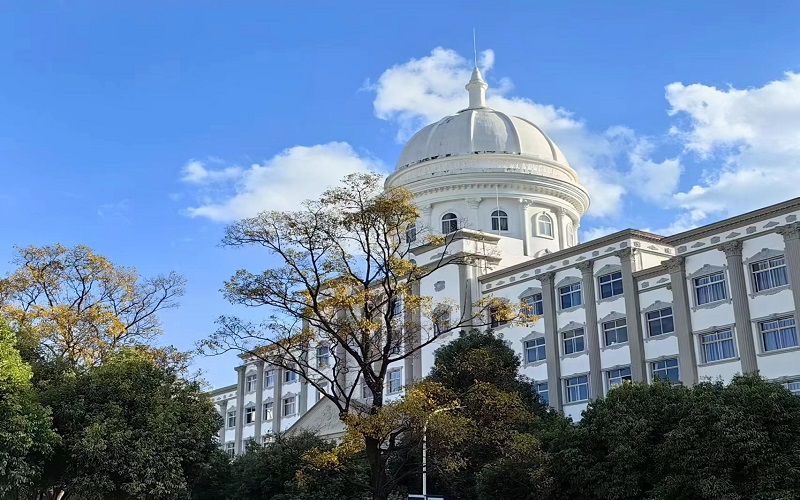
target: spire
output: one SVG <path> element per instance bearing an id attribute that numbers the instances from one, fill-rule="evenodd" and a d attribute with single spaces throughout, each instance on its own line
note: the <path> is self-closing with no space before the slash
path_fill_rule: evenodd
<path id="1" fill-rule="evenodd" d="M 485 91 L 488 87 L 488 85 L 483 79 L 479 69 L 476 65 L 472 73 L 471 79 L 465 88 L 469 91 L 469 109 L 486 107 Z"/>

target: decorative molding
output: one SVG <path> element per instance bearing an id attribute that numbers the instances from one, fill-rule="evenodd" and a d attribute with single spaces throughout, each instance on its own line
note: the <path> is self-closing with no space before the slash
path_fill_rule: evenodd
<path id="1" fill-rule="evenodd" d="M 756 323 L 768 321 L 775 321 L 773 320 L 788 318 L 786 319 L 794 318 L 794 311 L 792 310 L 790 311 L 774 313 L 769 315 L 751 319 L 752 323 Z"/>
<path id="2" fill-rule="evenodd" d="M 586 323 L 578 323 L 574 321 L 569 322 L 569 323 L 558 329 L 558 333 L 561 334 L 565 332 L 579 329 L 583 329 L 585 335 L 586 331 Z"/>
<path id="3" fill-rule="evenodd" d="M 785 240 L 800 239 L 800 223 L 793 223 L 776 228 L 775 232 L 783 236 Z"/>
<path id="4" fill-rule="evenodd" d="M 657 299 L 655 302 L 645 308 L 641 309 L 641 314 L 645 314 L 667 308 L 673 308 L 673 302 L 664 302 Z"/>
<path id="5" fill-rule="evenodd" d="M 479 197 L 475 198 L 467 198 L 464 200 L 471 209 L 478 209 L 483 199 Z"/>
<path id="6" fill-rule="evenodd" d="M 718 249 L 725 253 L 728 258 L 737 256 L 741 257 L 743 245 L 741 240 L 732 240 L 719 245 Z"/>
<path id="7" fill-rule="evenodd" d="M 570 285 L 577 283 L 581 283 L 582 281 L 581 277 L 573 276 L 567 276 L 558 282 L 555 286 L 557 288 L 561 288 L 565 286 Z"/>
<path id="8" fill-rule="evenodd" d="M 746 228 L 746 233 L 748 234 L 752 234 L 756 232 L 757 230 L 756 226 L 750 226 Z"/>
<path id="9" fill-rule="evenodd" d="M 775 249 L 766 248 L 762 248 L 760 251 L 748 258 L 743 261 L 744 264 L 748 264 L 784 256 L 784 251 Z"/>
<path id="10" fill-rule="evenodd" d="M 524 343 L 524 342 L 536 339 L 537 338 L 542 338 L 546 336 L 544 332 L 542 332 L 532 331 L 531 333 L 524 337 L 519 340 Z M 546 338 L 545 341 L 546 343 Z"/>
<path id="11" fill-rule="evenodd" d="M 685 271 L 685 257 L 676 256 L 678 257 L 673 257 L 663 262 L 666 267 L 668 272 L 671 274 L 679 273 L 683 274 Z"/>
<path id="12" fill-rule="evenodd" d="M 704 276 L 721 272 L 725 272 L 727 269 L 727 265 L 720 266 L 708 264 L 706 264 L 697 270 L 687 275 L 687 279 L 693 279 Z"/>
<path id="13" fill-rule="evenodd" d="M 606 322 L 613 321 L 621 319 L 626 319 L 626 315 L 625 314 L 614 311 L 612 311 L 612 312 L 600 319 L 599 319 L 598 323 L 601 324 Z"/>
<path id="14" fill-rule="evenodd" d="M 548 286 L 552 285 L 555 277 L 555 272 L 544 272 L 546 273 L 539 274 L 534 278 L 541 282 L 543 286 Z"/>
<path id="15" fill-rule="evenodd" d="M 576 265 L 575 267 L 580 270 L 583 274 L 591 273 L 593 269 L 594 260 L 587 260 Z"/>
<path id="16" fill-rule="evenodd" d="M 764 296 L 773 295 L 785 290 L 791 290 L 790 284 L 780 286 L 755 292 L 748 294 L 750 298 L 754 298 L 757 296 Z"/>
<path id="17" fill-rule="evenodd" d="M 717 325 L 713 326 L 699 330 L 693 331 L 692 334 L 696 336 L 701 335 L 717 332 L 731 330 L 734 334 L 735 327 L 735 323 L 731 323 L 733 324 Z"/>
<path id="18" fill-rule="evenodd" d="M 623 248 L 614 253 L 613 256 L 620 258 L 620 260 L 628 259 L 632 260 L 634 258 L 636 250 L 635 248 L 627 247 L 628 248 Z M 651 246 L 647 247 L 653 250 L 658 250 L 658 248 L 653 245 L 649 245 Z"/>
<path id="19" fill-rule="evenodd" d="M 542 292 L 542 288 L 538 287 L 528 287 L 517 296 L 521 300 L 525 298 L 526 297 L 536 294 L 541 294 Z"/>
<path id="20" fill-rule="evenodd" d="M 444 290 L 445 288 L 445 281 L 436 281 L 434 285 L 434 290 L 438 292 Z"/>
<path id="21" fill-rule="evenodd" d="M 614 273 L 615 272 L 622 272 L 622 266 L 617 264 L 607 264 L 595 272 L 594 276 L 599 277 Z"/>

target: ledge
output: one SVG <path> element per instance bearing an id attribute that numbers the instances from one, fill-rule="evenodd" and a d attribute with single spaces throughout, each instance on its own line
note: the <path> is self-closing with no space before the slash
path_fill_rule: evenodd
<path id="1" fill-rule="evenodd" d="M 601 347 L 601 353 L 602 351 L 611 350 L 617 350 L 624 347 L 628 347 L 629 343 L 627 340 L 626 342 L 622 342 L 613 344 L 609 346 Z"/>
<path id="2" fill-rule="evenodd" d="M 762 357 L 795 352 L 800 351 L 800 345 L 791 347 L 773 350 L 769 351 L 765 351 L 757 353 L 757 356 Z"/>
<path id="3" fill-rule="evenodd" d="M 660 340 L 665 339 L 671 337 L 677 337 L 677 333 L 674 330 L 673 332 L 652 336 L 648 335 L 643 338 L 644 342 L 648 342 Z"/>
<path id="4" fill-rule="evenodd" d="M 740 356 L 735 356 L 737 357 L 723 359 L 723 360 L 714 361 L 710 362 L 698 363 L 698 368 L 723 364 L 735 362 L 740 362 Z"/>
<path id="5" fill-rule="evenodd" d="M 733 300 L 729 298 L 727 299 L 720 300 L 713 302 L 707 303 L 700 305 L 696 305 L 691 307 L 692 311 L 695 312 L 702 309 L 712 309 L 725 304 L 731 304 Z"/>
<path id="6" fill-rule="evenodd" d="M 787 290 L 792 290 L 789 284 L 755 292 L 748 294 L 750 298 L 754 298 L 758 296 L 766 296 L 776 294 L 782 291 Z"/>

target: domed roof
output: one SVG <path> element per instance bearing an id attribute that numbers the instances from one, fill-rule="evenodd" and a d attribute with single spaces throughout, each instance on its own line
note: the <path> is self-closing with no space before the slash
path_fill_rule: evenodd
<path id="1" fill-rule="evenodd" d="M 488 86 L 483 80 L 479 71 L 476 67 L 466 88 L 469 90 L 470 104 L 468 108 L 425 127 L 415 134 L 407 143 L 400 154 L 396 169 L 438 158 L 479 153 L 488 153 L 533 156 L 569 167 L 567 160 L 556 145 L 538 126 L 523 118 L 508 115 L 485 106 L 485 90 Z"/>

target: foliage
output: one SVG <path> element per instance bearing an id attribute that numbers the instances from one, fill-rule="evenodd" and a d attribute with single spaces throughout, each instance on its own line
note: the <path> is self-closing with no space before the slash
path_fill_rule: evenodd
<path id="1" fill-rule="evenodd" d="M 53 448 L 58 442 L 58 437 L 51 429 L 50 413 L 35 400 L 31 384 L 32 370 L 23 360 L 15 348 L 16 337 L 6 323 L 0 320 L 0 498 L 13 498 L 28 488 L 39 479 L 42 471 L 42 463 L 51 453 Z"/>
<path id="2" fill-rule="evenodd" d="M 134 498 L 146 500 L 166 500 L 187 498 L 191 485 L 199 480 L 204 468 L 214 456 L 216 445 L 213 440 L 222 422 L 212 403 L 205 397 L 197 383 L 182 380 L 173 372 L 158 366 L 137 351 L 123 349 L 120 353 L 105 360 L 102 365 L 64 377 L 58 383 L 42 394 L 42 400 L 52 408 L 55 426 L 63 441 L 56 458 L 49 463 L 44 487 L 65 491 L 67 497 L 95 500 Z"/>
<path id="3" fill-rule="evenodd" d="M 730 385 L 706 382 L 690 388 L 658 382 L 651 385 L 626 384 L 609 392 L 607 398 L 591 403 L 579 424 L 555 443 L 556 477 L 560 479 L 560 498 L 613 499 L 655 499 L 668 498 L 677 500 L 784 499 L 798 498 L 800 490 L 800 432 L 800 400 L 781 387 L 754 376 L 734 377 Z"/>
<path id="4" fill-rule="evenodd" d="M 210 454 L 209 459 L 206 463 L 200 464 L 195 478 L 191 486 L 191 500 L 232 500 L 231 492 L 234 490 L 233 469 L 231 461 L 227 453 L 220 449 L 216 449 Z"/>
<path id="5" fill-rule="evenodd" d="M 117 265 L 85 246 L 68 247 L 53 245 L 17 248 L 13 262 L 18 268 L 0 282 L 0 313 L 16 330 L 30 332 L 38 336 L 37 347 L 44 358 L 65 360 L 70 366 L 96 365 L 124 346 L 146 346 L 160 331 L 157 313 L 161 310 L 177 306 L 175 299 L 183 294 L 184 279 L 175 273 L 151 278 L 141 278 L 134 269 Z M 155 357 L 178 353 L 154 353 Z"/>

